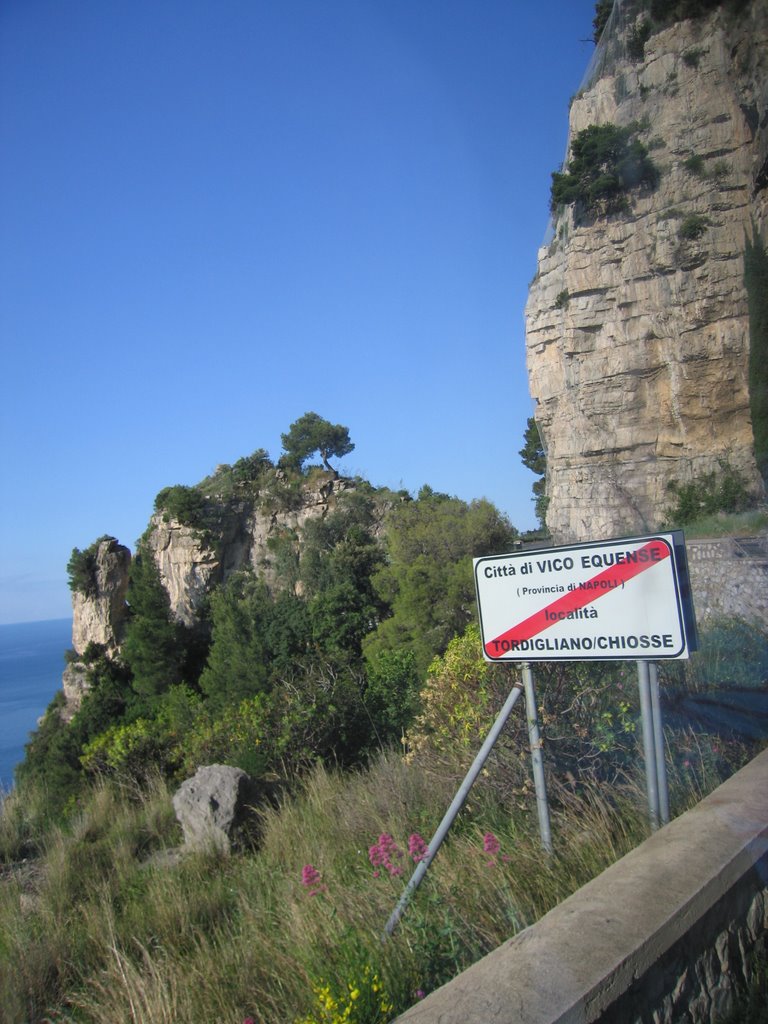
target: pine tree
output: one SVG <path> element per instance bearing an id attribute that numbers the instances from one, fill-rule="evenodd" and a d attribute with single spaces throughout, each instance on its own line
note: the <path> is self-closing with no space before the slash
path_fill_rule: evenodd
<path id="1" fill-rule="evenodd" d="M 148 697 L 160 694 L 181 680 L 185 652 L 180 625 L 172 620 L 169 597 L 161 582 L 159 571 L 151 552 L 145 545 L 140 544 L 131 566 L 131 575 L 127 596 L 130 612 L 122 654 L 133 676 L 132 687 L 137 694 Z"/>

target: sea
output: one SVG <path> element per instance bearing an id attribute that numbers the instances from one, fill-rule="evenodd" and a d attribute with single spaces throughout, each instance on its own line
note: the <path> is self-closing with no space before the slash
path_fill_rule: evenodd
<path id="1" fill-rule="evenodd" d="M 54 695 L 61 688 L 65 651 L 72 646 L 72 619 L 58 619 L 0 626 L 0 792 L 6 792 L 13 786 L 14 768 L 23 759 L 25 744 Z"/>

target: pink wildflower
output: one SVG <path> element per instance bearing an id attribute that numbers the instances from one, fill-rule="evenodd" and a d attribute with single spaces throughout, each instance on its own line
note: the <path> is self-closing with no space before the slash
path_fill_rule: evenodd
<path id="1" fill-rule="evenodd" d="M 500 843 L 497 837 L 491 832 L 484 833 L 483 842 L 483 848 L 485 853 L 492 855 L 494 855 L 500 851 Z"/>
<path id="2" fill-rule="evenodd" d="M 315 896 L 327 890 L 326 886 L 321 884 L 321 873 L 311 864 L 305 864 L 302 870 L 302 885 L 309 890 L 309 896 Z"/>
<path id="3" fill-rule="evenodd" d="M 429 855 L 429 851 L 425 841 L 418 833 L 412 833 L 409 838 L 409 853 L 415 863 L 417 864 Z"/>
<path id="4" fill-rule="evenodd" d="M 389 833 L 381 833 L 378 842 L 369 847 L 369 859 L 374 869 L 374 877 L 379 877 L 381 868 L 386 869 L 393 878 L 403 874 L 402 866 L 394 862 L 398 859 L 402 858 L 403 854 Z"/>
<path id="5" fill-rule="evenodd" d="M 425 998 L 425 994 L 424 990 L 418 988 L 415 992 L 415 998 L 418 1000 Z"/>
<path id="6" fill-rule="evenodd" d="M 495 858 L 500 849 L 500 843 L 497 837 L 492 832 L 486 832 L 483 838 L 483 849 L 485 854 L 489 855 L 488 866 L 491 867 L 495 866 L 496 862 Z"/>

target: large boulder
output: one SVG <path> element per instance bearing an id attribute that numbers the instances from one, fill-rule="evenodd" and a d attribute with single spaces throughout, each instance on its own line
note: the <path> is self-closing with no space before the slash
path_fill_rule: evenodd
<path id="1" fill-rule="evenodd" d="M 215 764 L 200 767 L 192 777 L 183 783 L 173 797 L 174 811 L 183 831 L 185 844 L 192 847 L 212 846 L 226 853 L 247 835 L 255 822 L 257 805 L 262 803 L 265 795 L 259 786 L 242 770 L 232 766 Z"/>

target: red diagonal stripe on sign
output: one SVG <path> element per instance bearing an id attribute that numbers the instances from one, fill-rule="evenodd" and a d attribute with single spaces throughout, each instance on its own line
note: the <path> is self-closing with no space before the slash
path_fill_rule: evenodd
<path id="1" fill-rule="evenodd" d="M 578 610 L 606 595 L 629 580 L 664 560 L 670 556 L 670 548 L 660 540 L 652 540 L 637 549 L 638 561 L 624 562 L 606 568 L 574 590 L 561 596 L 532 615 L 485 644 L 485 650 L 490 657 L 498 657 L 500 643 L 505 642 L 518 642 L 530 639 L 557 623 L 558 619 L 553 620 L 551 615 L 561 612 L 565 614 Z M 648 561 L 641 561 L 641 552 L 649 552 Z M 657 558 L 652 557 L 655 551 Z"/>

